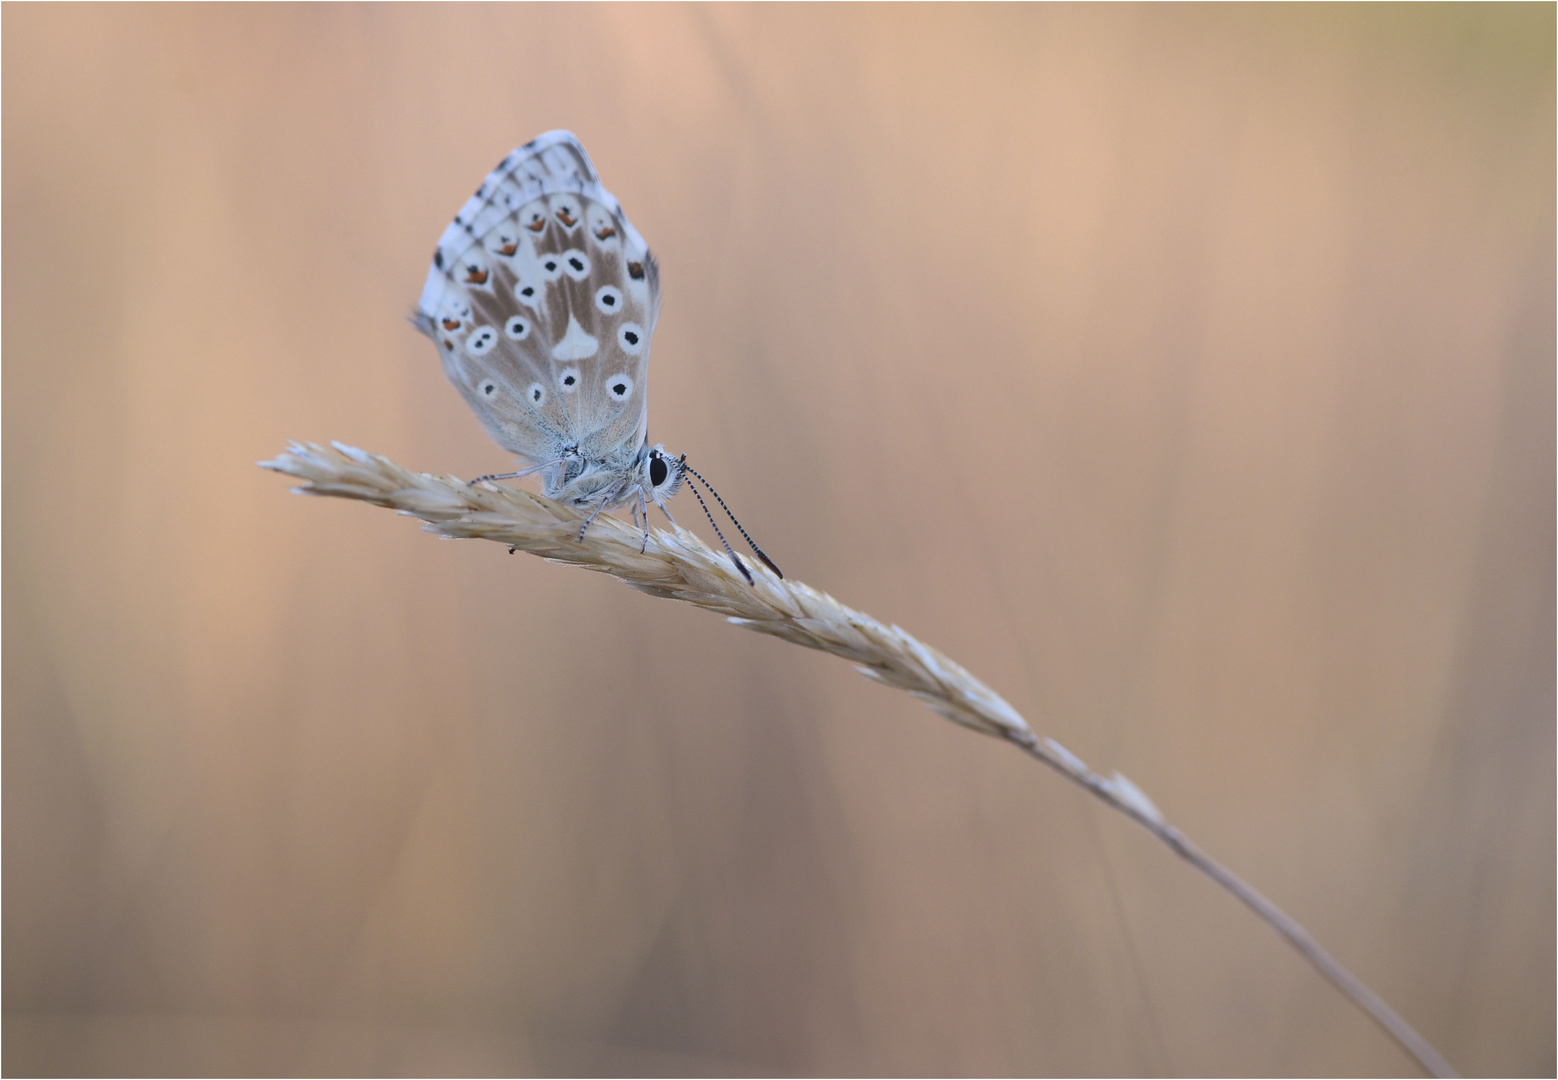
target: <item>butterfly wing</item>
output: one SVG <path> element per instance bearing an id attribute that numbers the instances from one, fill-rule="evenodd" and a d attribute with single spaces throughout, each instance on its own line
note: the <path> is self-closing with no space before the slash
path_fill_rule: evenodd
<path id="1" fill-rule="evenodd" d="M 415 320 L 438 345 L 445 372 L 502 447 L 537 464 L 554 461 L 572 447 L 590 464 L 635 454 L 645 439 L 647 424 L 647 369 L 650 340 L 658 311 L 658 274 L 654 258 L 611 194 L 604 189 L 584 149 L 570 132 L 555 130 L 512 152 L 488 177 L 447 229 L 434 256 Z"/>

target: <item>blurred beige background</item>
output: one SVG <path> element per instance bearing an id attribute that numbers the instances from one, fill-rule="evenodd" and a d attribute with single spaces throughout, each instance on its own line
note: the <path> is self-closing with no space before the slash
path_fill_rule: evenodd
<path id="1" fill-rule="evenodd" d="M 1097 769 L 1125 771 L 1191 836 L 1299 918 L 1467 1073 L 1554 1073 L 1554 7 L 7 7 L 3 10 L 4 412 L 4 1068 L 7 1073 L 1399 1074 L 1412 1064 L 1254 918 L 1131 826 L 1009 748 L 954 727 L 838 663 L 490 543 L 443 543 L 372 507 L 300 498 L 255 465 L 294 438 L 348 441 L 424 470 L 471 475 L 507 467 L 406 321 L 439 233 L 496 160 L 542 130 L 571 127 L 662 260 L 665 308 L 655 346 L 652 432 L 706 472 L 787 572 L 939 645 Z"/>

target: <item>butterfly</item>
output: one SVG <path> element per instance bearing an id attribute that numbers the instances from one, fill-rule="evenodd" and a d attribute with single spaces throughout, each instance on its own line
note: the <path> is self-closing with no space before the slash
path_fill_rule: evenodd
<path id="1" fill-rule="evenodd" d="M 665 504 L 690 476 L 709 485 L 685 460 L 648 441 L 647 372 L 651 340 L 659 310 L 658 265 L 643 239 L 602 184 L 584 148 L 572 133 L 558 130 L 540 136 L 505 156 L 456 216 L 437 246 L 413 323 L 438 346 L 445 373 L 501 446 L 531 464 L 518 472 L 481 477 L 472 483 L 540 474 L 544 495 L 587 512 L 579 538 L 603 511 L 629 504 L 647 542 L 650 503 L 672 518 Z M 780 573 L 731 514 L 731 520 L 766 565 Z M 753 577 L 714 525 L 725 549 L 750 584 Z M 696 487 L 689 484 L 712 524 L 713 518 Z"/>

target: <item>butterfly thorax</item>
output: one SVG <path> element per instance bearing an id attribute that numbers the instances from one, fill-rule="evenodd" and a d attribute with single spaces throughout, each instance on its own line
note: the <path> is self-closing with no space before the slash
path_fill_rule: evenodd
<path id="1" fill-rule="evenodd" d="M 649 446 L 646 441 L 632 454 L 617 452 L 592 459 L 576 451 L 541 470 L 542 492 L 547 497 L 573 506 L 608 509 L 634 503 L 652 503 L 660 505 L 673 496 L 682 483 L 683 471 L 679 460 L 668 455 L 660 445 Z"/>
<path id="2" fill-rule="evenodd" d="M 647 445 L 642 444 L 634 453 L 617 450 L 602 456 L 591 457 L 575 448 L 569 448 L 562 460 L 541 469 L 542 492 L 546 497 L 578 506 L 595 503 L 603 498 L 610 498 L 611 505 L 620 505 L 625 499 L 609 496 L 613 488 L 638 487 L 643 471 L 643 460 L 649 451 Z"/>

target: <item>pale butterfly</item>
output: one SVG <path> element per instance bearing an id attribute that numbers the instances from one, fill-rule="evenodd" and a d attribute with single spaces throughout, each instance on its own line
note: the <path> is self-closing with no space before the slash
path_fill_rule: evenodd
<path id="1" fill-rule="evenodd" d="M 491 173 L 443 233 L 413 321 L 439 348 L 445 372 L 502 447 L 531 463 L 519 472 L 482 477 L 472 483 L 540 473 L 544 495 L 588 512 L 579 536 L 601 512 L 627 504 L 648 540 L 648 505 L 664 506 L 689 475 L 702 482 L 701 474 L 647 439 L 647 367 L 658 308 L 658 267 L 645 242 L 603 185 L 582 145 L 572 132 L 548 132 L 510 153 Z M 732 516 L 732 521 L 767 567 L 780 572 Z M 714 525 L 727 551 L 749 583 L 752 576 Z M 696 487 L 689 484 L 713 525 L 714 521 Z"/>

